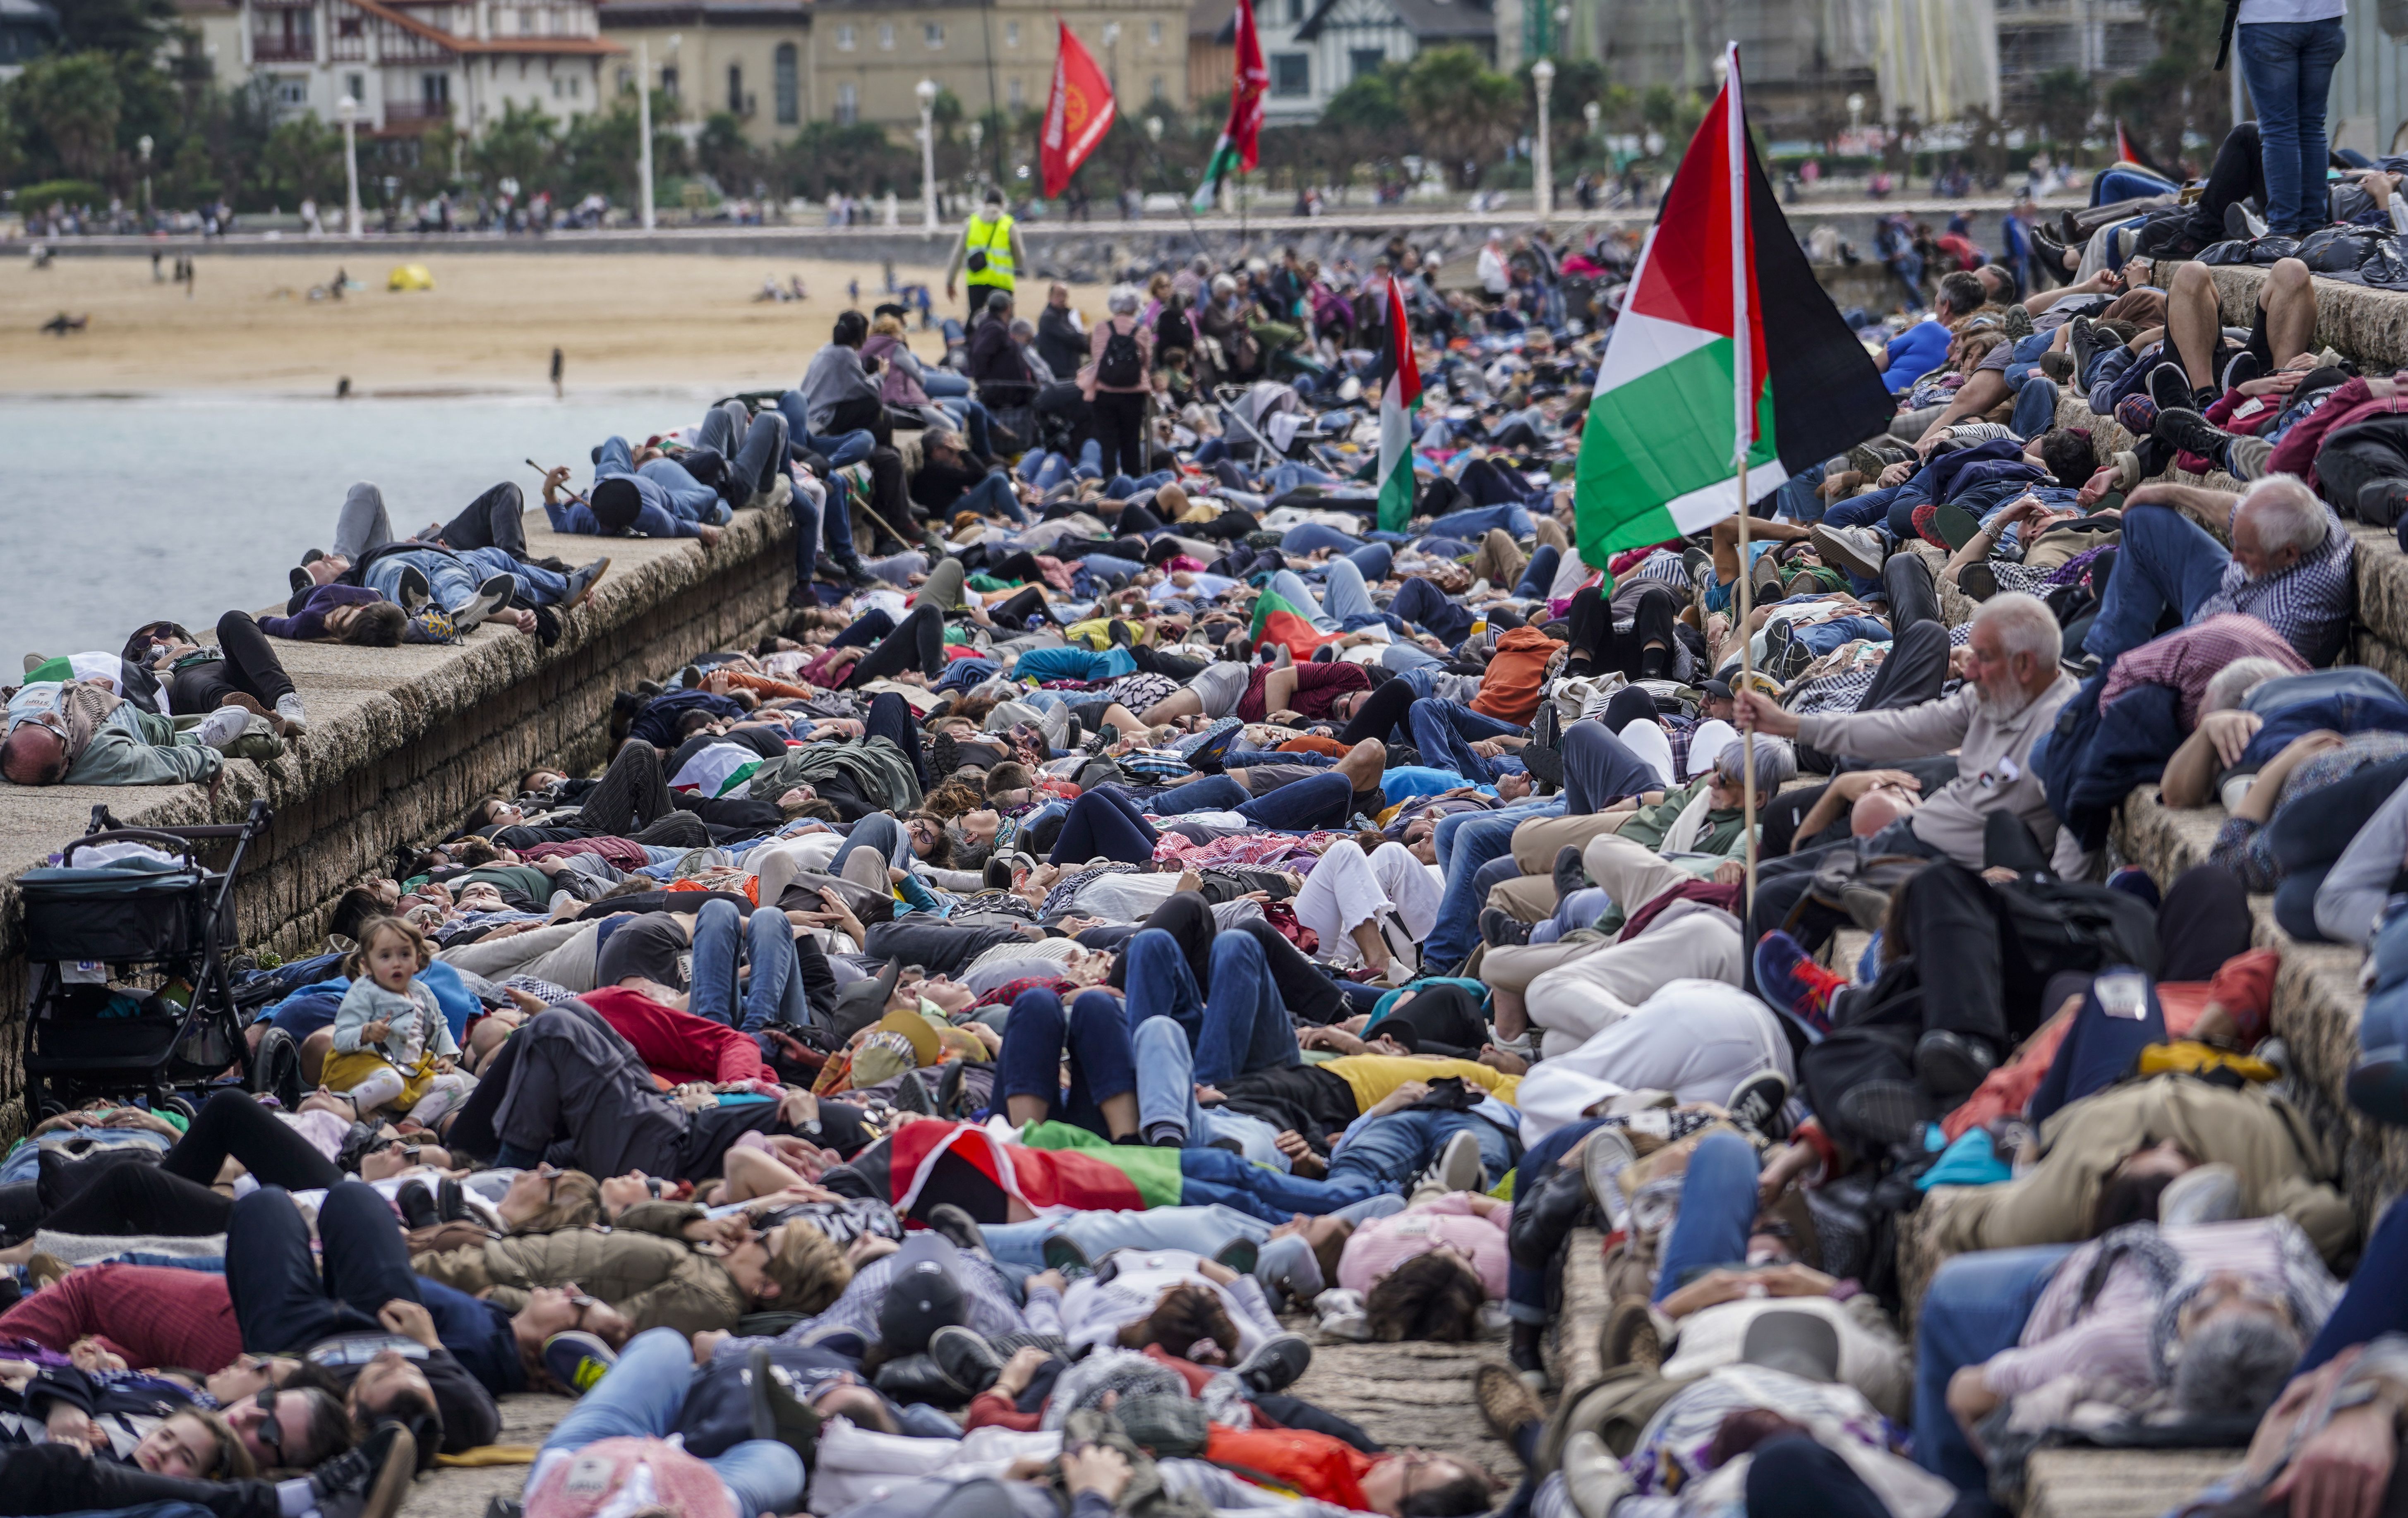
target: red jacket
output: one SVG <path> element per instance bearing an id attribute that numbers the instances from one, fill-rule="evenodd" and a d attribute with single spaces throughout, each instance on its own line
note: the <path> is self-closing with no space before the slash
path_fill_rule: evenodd
<path id="1" fill-rule="evenodd" d="M 133 1368 L 181 1368 L 208 1373 L 227 1366 L 242 1352 L 242 1338 L 223 1274 L 179 1268 L 106 1264 L 74 1269 L 56 1284 L 24 1298 L 0 1317 L 0 1339 L 22 1337 L 64 1353 L 79 1339 L 92 1335 Z"/>
<path id="2" fill-rule="evenodd" d="M 584 993 L 579 997 L 626 1039 L 654 1074 L 672 1084 L 762 1080 L 767 1072 L 757 1041 L 751 1036 L 711 1020 L 677 1010 L 630 990 L 612 987 Z"/>
<path id="3" fill-rule="evenodd" d="M 1359 1483 L 1376 1460 L 1334 1437 L 1306 1430 L 1237 1430 L 1216 1424 L 1210 1425 L 1205 1458 L 1245 1478 L 1262 1477 L 1307 1497 L 1365 1512 L 1369 1506 Z"/>
<path id="4" fill-rule="evenodd" d="M 2314 488 L 2319 483 L 2314 464 L 2326 437 L 2344 427 L 2373 416 L 2408 412 L 2408 396 L 2372 398 L 2365 377 L 2350 379 L 2335 390 L 2321 408 L 2295 424 L 2274 447 L 2269 460 L 2268 471 L 2295 474 Z"/>

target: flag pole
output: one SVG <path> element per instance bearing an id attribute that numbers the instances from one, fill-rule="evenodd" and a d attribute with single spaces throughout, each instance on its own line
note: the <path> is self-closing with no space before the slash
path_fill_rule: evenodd
<path id="1" fill-rule="evenodd" d="M 1752 642 L 1747 626 L 1752 614 L 1751 509 L 1748 484 L 1756 386 L 1753 371 L 1753 314 L 1749 306 L 1751 281 L 1746 128 L 1741 96 L 1738 46 L 1727 43 L 1725 81 L 1733 281 L 1732 299 L 1734 345 L 1735 408 L 1734 458 L 1738 554 L 1737 609 L 1742 656 L 1741 689 L 1753 692 Z M 1757 887 L 1758 862 L 1756 737 L 1752 722 L 1743 728 L 1742 832 L 1744 850 L 1744 905 L 1751 913 Z"/>

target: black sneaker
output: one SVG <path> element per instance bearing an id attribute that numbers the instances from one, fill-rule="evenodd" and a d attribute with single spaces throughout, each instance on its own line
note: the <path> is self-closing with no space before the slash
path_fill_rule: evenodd
<path id="1" fill-rule="evenodd" d="M 1921 1036 L 1914 1052 L 1915 1074 L 1927 1091 L 1944 1100 L 1957 1100 L 1976 1089 L 1997 1063 L 1996 1056 L 1984 1042 L 1942 1030 L 1932 1030 Z"/>
<path id="2" fill-rule="evenodd" d="M 1491 947 L 1526 946 L 1531 929 L 1498 907 L 1483 908 L 1478 925 L 1482 940 Z"/>
<path id="3" fill-rule="evenodd" d="M 1961 567 L 1956 574 L 1957 590 L 1974 602 L 1985 601 L 1998 594 L 1999 586 L 1995 569 L 1987 562 L 1977 562 Z"/>
<path id="4" fill-rule="evenodd" d="M 2254 351 L 2243 348 L 2229 362 L 2221 377 L 2221 388 L 2228 392 L 2262 376 L 2265 371 L 2264 364 Z"/>
<path id="5" fill-rule="evenodd" d="M 1295 1383 L 1309 1368 L 1312 1356 L 1312 1345 L 1300 1333 L 1283 1332 L 1267 1339 L 1233 1368 L 1240 1381 L 1258 1394 L 1277 1393 Z"/>
<path id="6" fill-rule="evenodd" d="M 1044 1239 L 1041 1249 L 1042 1259 L 1047 1267 L 1072 1277 L 1093 1274 L 1094 1263 L 1081 1246 L 1069 1239 L 1059 1235 Z"/>
<path id="7" fill-rule="evenodd" d="M 1583 850 L 1578 845 L 1566 845 L 1559 849 L 1552 866 L 1553 882 L 1558 902 L 1568 899 L 1570 895 L 1588 886 L 1589 881 L 1584 870 Z"/>
<path id="8" fill-rule="evenodd" d="M 1777 1070 L 1766 1070 L 1743 1080 L 1724 1104 L 1735 1124 L 1768 1138 L 1776 1139 L 1785 1137 L 1786 1125 L 1781 1121 L 1791 1088 L 1789 1081 Z"/>
<path id="9" fill-rule="evenodd" d="M 2161 415 L 2165 410 L 2188 409 L 2193 406 L 2194 391 L 2186 372 L 2178 362 L 2161 363 L 2150 371 L 2146 382 L 2147 393 L 2157 404 Z"/>
<path id="10" fill-rule="evenodd" d="M 431 599 L 431 586 L 425 575 L 414 566 L 404 565 L 400 572 L 397 589 L 400 603 L 406 613 L 413 615 Z"/>
<path id="11" fill-rule="evenodd" d="M 314 588 L 313 578 L 305 567 L 296 566 L 289 571 L 288 580 L 291 591 L 295 594 L 305 594 Z"/>
<path id="12" fill-rule="evenodd" d="M 815 1461 L 817 1437 L 824 1420 L 816 1411 L 794 1395 L 784 1371 L 771 1363 L 767 1346 L 755 1343 L 747 1354 L 747 1387 L 750 1408 L 750 1437 L 758 1439 L 773 1439 L 789 1447 L 803 1460 L 807 1468 Z"/>
<path id="13" fill-rule="evenodd" d="M 947 1325 L 938 1329 L 929 1339 L 928 1353 L 948 1377 L 975 1395 L 993 1387 L 1006 1362 L 981 1334 L 960 1325 Z"/>
<path id="14" fill-rule="evenodd" d="M 987 1252 L 986 1240 L 979 1224 L 961 1206 L 951 1203 L 939 1203 L 930 1208 L 922 1219 L 930 1230 L 949 1239 L 961 1251 L 984 1255 Z"/>
<path id="15" fill-rule="evenodd" d="M 2074 377 L 2077 382 L 2089 372 L 2090 363 L 2096 352 L 2095 324 L 2089 316 L 2077 316 L 2068 323 L 2070 347 L 2074 366 Z"/>
<path id="16" fill-rule="evenodd" d="M 2175 450 L 2206 458 L 2219 468 L 2229 467 L 2226 449 L 2233 436 L 2212 425 L 2197 411 L 2185 408 L 2160 409 L 2152 430 L 2154 438 Z"/>
<path id="17" fill-rule="evenodd" d="M 416 1474 L 418 1445 L 409 1430 L 395 1421 L 381 1423 L 361 1445 L 317 1467 L 308 1479 L 312 1502 L 326 1518 L 395 1518 Z"/>
<path id="18" fill-rule="evenodd" d="M 2408 518 L 2408 480 L 2393 479 L 2372 481 L 2360 488 L 2355 505 L 2357 519 L 2372 526 L 2387 528 Z"/>

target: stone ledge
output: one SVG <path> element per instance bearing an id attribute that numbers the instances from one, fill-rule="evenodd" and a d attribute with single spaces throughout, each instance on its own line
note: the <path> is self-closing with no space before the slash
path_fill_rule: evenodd
<path id="1" fill-rule="evenodd" d="M 2064 1449 L 2038 1452 L 2028 1461 L 2021 1518 L 2157 1518 L 2175 1504 L 2193 1496 L 2240 1462 L 2240 1451 L 2121 1451 Z"/>
<path id="2" fill-rule="evenodd" d="M 230 761 L 216 797 L 200 786 L 0 788 L 0 1138 L 17 1132 L 25 967 L 14 879 L 83 831 L 94 804 L 107 804 L 123 824 L 169 826 L 239 821 L 254 797 L 267 800 L 277 820 L 245 865 L 236 896 L 241 942 L 291 953 L 321 939 L 326 909 L 350 880 L 383 866 L 394 846 L 450 829 L 474 797 L 509 785 L 523 768 L 541 762 L 590 768 L 606 758 L 611 693 L 668 673 L 701 651 L 755 638 L 778 618 L 791 576 L 791 518 L 741 511 L 714 550 L 692 540 L 598 539 L 553 534 L 538 510 L 527 515 L 529 551 L 578 565 L 608 551 L 613 565 L 584 605 L 566 616 L 561 639 L 550 650 L 514 630 L 482 626 L 458 645 L 379 649 L 278 640 L 275 646 L 311 715 L 308 733 L 273 762 Z M 129 629 L 143 609 L 127 608 Z"/>
<path id="3" fill-rule="evenodd" d="M 2408 365 L 2408 294 L 2383 291 L 2319 277 L 2312 282 L 2317 304 L 2316 344 L 2332 348 L 2372 372 Z M 2258 291 L 2268 276 L 2266 269 L 2253 265 L 2212 266 L 2226 325 L 2248 329 L 2255 324 Z"/>

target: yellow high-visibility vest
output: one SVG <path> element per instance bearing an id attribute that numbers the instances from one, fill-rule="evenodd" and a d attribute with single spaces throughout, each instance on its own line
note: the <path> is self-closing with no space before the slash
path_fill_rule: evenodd
<path id="1" fill-rule="evenodd" d="M 966 251 L 984 251 L 987 258 L 986 268 L 968 274 L 968 281 L 1011 291 L 1015 286 L 1011 244 L 1012 218 L 1007 214 L 991 222 L 973 217 L 966 227 Z"/>

